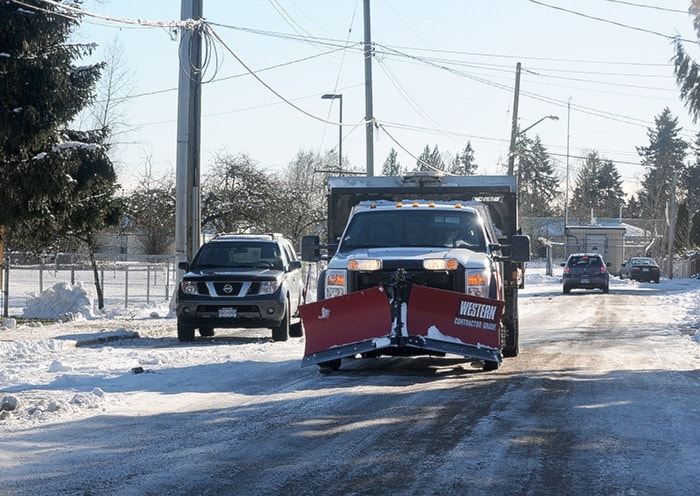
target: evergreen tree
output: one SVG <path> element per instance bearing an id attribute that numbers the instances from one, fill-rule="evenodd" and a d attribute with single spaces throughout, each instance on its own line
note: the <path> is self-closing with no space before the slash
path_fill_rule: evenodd
<path id="1" fill-rule="evenodd" d="M 403 171 L 401 166 L 397 159 L 397 152 L 393 147 L 390 151 L 388 156 L 383 165 L 382 170 L 382 175 L 387 176 L 399 176 L 403 174 Z"/>
<path id="2" fill-rule="evenodd" d="M 418 158 L 415 171 L 444 171 L 445 165 L 437 146 L 436 144 L 431 152 L 429 145 L 426 145 L 423 152 Z"/>
<path id="3" fill-rule="evenodd" d="M 693 213 L 700 210 L 700 133 L 698 133 L 694 142 L 691 147 L 694 157 L 694 162 L 689 164 L 685 169 L 681 182 L 682 186 L 688 206 L 690 212 Z"/>
<path id="4" fill-rule="evenodd" d="M 689 236 L 689 246 L 696 248 L 700 248 L 700 211 L 698 211 L 692 216 L 691 228 Z"/>
<path id="5" fill-rule="evenodd" d="M 673 58 L 676 80 L 681 92 L 681 97 L 684 101 L 694 121 L 697 122 L 700 117 L 700 67 L 686 51 L 679 35 L 674 40 L 675 52 Z M 693 25 L 697 35 L 700 40 L 700 2 L 695 1 L 691 1 L 689 11 L 692 16 L 694 16 Z"/>
<path id="6" fill-rule="evenodd" d="M 61 140 L 61 133 L 72 120 L 89 102 L 102 64 L 78 67 L 74 62 L 92 52 L 94 45 L 70 43 L 69 36 L 78 24 L 72 17 L 62 15 L 61 8 L 38 0 L 27 0 L 21 5 L 11 2 L 0 2 L 0 79 L 0 175 L 3 179 L 3 193 L 0 197 L 0 224 L 11 225 L 16 222 L 46 215 L 45 205 L 65 194 L 64 176 L 66 165 L 50 160 L 34 160 L 43 153 L 49 153 Z"/>
<path id="7" fill-rule="evenodd" d="M 457 175 L 474 175 L 478 166 L 477 165 L 474 160 L 474 151 L 470 142 L 468 141 L 463 151 L 454 158 L 449 167 L 447 172 Z"/>
<path id="8" fill-rule="evenodd" d="M 674 242 L 674 247 L 676 251 L 685 251 L 689 246 L 690 241 L 691 221 L 690 214 L 687 205 L 684 201 L 678 207 L 676 218 L 676 228 Z"/>
<path id="9" fill-rule="evenodd" d="M 611 161 L 602 159 L 595 150 L 587 154 L 577 176 L 575 188 L 573 192 L 571 206 L 572 216 L 582 224 L 588 219 L 592 210 L 597 217 L 618 217 L 620 207 L 624 205 L 624 193 L 622 189 L 622 181 L 619 173 Z"/>
<path id="10" fill-rule="evenodd" d="M 61 133 L 63 141 L 55 146 L 50 153 L 35 157 L 34 162 L 46 162 L 48 167 L 62 172 L 64 178 L 54 186 L 62 191 L 53 201 L 41 200 L 41 205 L 44 215 L 24 219 L 14 224 L 19 239 L 39 253 L 56 239 L 75 240 L 87 250 L 92 269 L 99 309 L 104 309 L 104 299 L 95 255 L 99 249 L 98 234 L 106 228 L 120 225 L 124 211 L 123 201 L 116 197 L 119 187 L 113 165 L 108 155 L 107 131 L 103 130 L 83 132 L 66 130 Z"/>
<path id="11" fill-rule="evenodd" d="M 518 160 L 517 170 L 520 213 L 522 217 L 546 217 L 554 214 L 553 202 L 559 195 L 558 185 L 559 181 L 555 174 L 553 165 L 546 149 L 542 144 L 538 134 L 534 140 L 530 140 L 525 134 L 521 134 L 516 144 L 516 152 Z"/>
<path id="12" fill-rule="evenodd" d="M 650 218 L 654 234 L 663 234 L 665 227 L 665 213 L 672 194 L 677 194 L 672 189 L 674 174 L 681 178 L 684 173 L 684 159 L 687 152 L 688 144 L 678 136 L 682 128 L 678 128 L 678 120 L 672 116 L 670 109 L 665 108 L 659 116 L 655 117 L 655 129 L 648 128 L 649 146 L 636 148 L 642 159 L 642 165 L 647 168 L 642 184 L 642 190 L 639 194 L 644 216 Z"/>
<path id="13" fill-rule="evenodd" d="M 625 213 L 625 217 L 632 218 L 641 218 L 641 205 L 636 196 L 632 195 L 629 200 L 627 204 Z"/>

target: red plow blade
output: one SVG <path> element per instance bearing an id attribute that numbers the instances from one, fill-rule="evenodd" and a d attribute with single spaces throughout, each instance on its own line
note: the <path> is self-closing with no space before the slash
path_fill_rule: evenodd
<path id="1" fill-rule="evenodd" d="M 407 304 L 395 305 L 403 315 L 392 315 L 392 307 L 384 289 L 379 287 L 352 293 L 343 296 L 304 305 L 300 310 L 305 329 L 306 347 L 302 365 L 318 364 L 358 354 L 389 348 L 405 348 L 409 354 L 449 353 L 497 363 L 501 362 L 500 341 L 500 321 L 505 302 L 460 293 L 413 285 L 411 289 Z"/>
<path id="2" fill-rule="evenodd" d="M 483 298 L 421 286 L 412 286 L 407 313 L 407 326 L 409 335 L 417 335 L 440 341 L 457 342 L 478 347 L 500 348 L 499 325 L 504 305 L 502 301 Z"/>
<path id="3" fill-rule="evenodd" d="M 392 317 L 388 299 L 383 288 L 378 287 L 300 306 L 300 310 L 305 330 L 305 353 L 303 366 L 349 356 L 376 349 L 382 344 L 377 339 L 387 337 L 391 334 Z"/>

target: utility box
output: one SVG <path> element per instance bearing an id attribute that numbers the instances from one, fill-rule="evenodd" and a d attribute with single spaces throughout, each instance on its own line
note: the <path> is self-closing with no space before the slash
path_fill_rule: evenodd
<path id="1" fill-rule="evenodd" d="M 573 253 L 597 253 L 602 255 L 608 266 L 609 272 L 616 275 L 619 274 L 622 262 L 624 261 L 624 244 L 626 228 L 622 226 L 609 226 L 592 225 L 588 226 L 566 226 L 565 230 L 566 240 L 566 255 Z"/>

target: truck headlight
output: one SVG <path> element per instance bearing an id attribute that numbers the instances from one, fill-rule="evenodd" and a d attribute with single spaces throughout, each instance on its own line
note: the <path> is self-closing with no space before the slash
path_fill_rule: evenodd
<path id="1" fill-rule="evenodd" d="M 459 265 L 457 259 L 444 259 L 427 259 L 423 260 L 423 266 L 425 270 L 439 271 L 444 270 L 455 270 Z"/>
<path id="2" fill-rule="evenodd" d="M 490 279 L 488 271 L 484 270 L 482 271 L 467 271 L 465 275 L 466 279 L 466 293 L 470 295 L 487 298 L 489 295 L 489 281 Z"/>
<path id="3" fill-rule="evenodd" d="M 193 295 L 198 294 L 197 283 L 193 281 L 182 281 L 181 284 L 181 288 L 182 292 L 186 294 Z"/>
<path id="4" fill-rule="evenodd" d="M 326 299 L 344 295 L 347 293 L 346 276 L 346 270 L 332 270 L 328 269 L 326 273 L 325 278 L 325 297 Z"/>
<path id="5" fill-rule="evenodd" d="M 374 271 L 381 270 L 382 266 L 382 259 L 350 259 L 347 264 L 348 270 L 359 271 Z"/>

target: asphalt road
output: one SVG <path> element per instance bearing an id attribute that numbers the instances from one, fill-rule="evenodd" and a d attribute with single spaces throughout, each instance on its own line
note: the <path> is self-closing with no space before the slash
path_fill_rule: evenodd
<path id="1" fill-rule="evenodd" d="M 341 371 L 323 375 L 314 367 L 300 368 L 298 358 L 270 357 L 270 351 L 280 343 L 261 343 L 260 338 L 235 336 L 183 345 L 166 336 L 120 342 L 111 346 L 125 348 L 139 344 L 131 353 L 146 355 L 174 350 L 222 356 L 220 360 L 182 368 L 174 351 L 170 356 L 179 373 L 147 373 L 138 390 L 116 382 L 109 392 L 122 398 L 101 414 L 12 432 L 7 438 L 16 454 L 16 466 L 3 460 L 0 494 L 130 494 L 441 495 L 448 494 L 471 495 L 687 495 L 700 493 L 700 379 L 697 344 L 690 347 L 676 324 L 669 324 L 668 309 L 654 291 L 631 288 L 604 294 L 591 292 L 562 295 L 558 287 L 527 294 L 521 301 L 521 355 L 505 361 L 498 371 L 482 372 L 460 358 L 390 358 L 345 360 Z M 246 346 L 255 351 L 240 355 L 234 350 Z M 100 353 L 98 346 L 74 353 Z"/>

